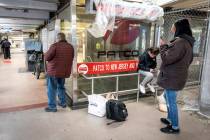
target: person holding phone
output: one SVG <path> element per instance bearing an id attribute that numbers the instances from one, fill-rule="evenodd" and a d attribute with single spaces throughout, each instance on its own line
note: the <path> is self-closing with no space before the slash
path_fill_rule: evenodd
<path id="1" fill-rule="evenodd" d="M 160 129 L 161 132 L 171 134 L 175 134 L 180 132 L 178 115 L 177 102 L 176 104 L 177 91 L 179 91 L 183 89 L 186 83 L 188 76 L 188 71 L 189 67 L 193 60 L 193 47 L 195 40 L 194 40 L 189 22 L 187 19 L 182 19 L 177 21 L 172 25 L 171 32 L 174 33 L 174 38 L 175 39 L 171 40 L 169 44 L 165 44 L 164 41 L 161 41 L 160 52 L 161 57 L 162 61 L 160 69 L 160 72 L 158 76 L 157 83 L 160 87 L 164 88 L 164 92 L 167 106 L 168 114 L 167 118 L 162 118 L 159 120 L 167 126 L 165 127 Z"/>

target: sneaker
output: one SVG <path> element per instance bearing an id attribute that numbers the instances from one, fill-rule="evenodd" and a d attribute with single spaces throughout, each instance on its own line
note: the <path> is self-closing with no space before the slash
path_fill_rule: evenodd
<path id="1" fill-rule="evenodd" d="M 56 107 L 55 109 L 47 107 L 45 109 L 46 112 L 57 112 L 57 111 Z"/>
<path id="2" fill-rule="evenodd" d="M 170 125 L 171 124 L 168 119 L 164 118 L 160 118 L 160 120 L 163 124 Z"/>
<path id="3" fill-rule="evenodd" d="M 66 104 L 62 105 L 59 101 L 58 104 L 58 105 L 62 107 L 62 108 L 66 108 L 68 106 Z"/>
<path id="4" fill-rule="evenodd" d="M 140 84 L 139 86 L 140 90 L 141 93 L 144 94 L 146 93 L 145 87 L 144 86 Z"/>
<path id="5" fill-rule="evenodd" d="M 151 84 L 147 84 L 147 85 L 149 88 L 151 92 L 155 93 L 155 89 Z"/>
<path id="6" fill-rule="evenodd" d="M 168 127 L 162 128 L 161 127 L 160 131 L 167 134 L 178 134 L 180 131 L 180 129 L 173 129 L 171 125 L 166 126 Z"/>

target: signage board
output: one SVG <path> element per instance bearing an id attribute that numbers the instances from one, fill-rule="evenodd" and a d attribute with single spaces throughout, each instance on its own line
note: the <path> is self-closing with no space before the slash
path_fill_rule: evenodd
<path id="1" fill-rule="evenodd" d="M 138 63 L 138 61 L 136 60 L 128 60 L 124 61 L 118 61 L 102 62 L 94 62 L 82 63 L 78 63 L 77 67 L 78 69 L 78 73 L 81 74 L 109 74 L 113 73 L 128 72 L 133 72 L 137 71 Z"/>

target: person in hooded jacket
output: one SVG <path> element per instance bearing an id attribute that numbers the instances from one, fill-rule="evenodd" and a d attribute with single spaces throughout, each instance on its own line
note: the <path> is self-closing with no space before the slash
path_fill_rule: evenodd
<path id="1" fill-rule="evenodd" d="M 154 73 L 156 73 L 156 65 L 157 67 L 156 57 L 159 53 L 159 48 L 155 47 L 150 47 L 152 48 L 149 48 L 141 55 L 139 57 L 138 72 L 142 75 L 145 76 L 145 77 L 141 83 L 140 82 L 139 89 L 142 94 L 145 94 L 146 92 L 145 87 L 147 86 L 150 90 L 150 91 L 154 93 L 155 91 L 155 89 L 153 85 L 152 84 L 153 79 L 154 77 Z"/>
<path id="2" fill-rule="evenodd" d="M 176 104 L 177 91 L 179 91 L 183 89 L 186 83 L 188 76 L 188 71 L 189 67 L 193 60 L 193 47 L 195 40 L 194 40 L 189 22 L 187 19 L 182 19 L 177 21 L 172 25 L 171 32 L 174 33 L 174 39 L 168 44 L 164 44 L 162 41 L 160 48 L 160 53 L 162 61 L 161 67 L 160 68 L 160 72 L 158 76 L 157 84 L 161 87 L 164 88 L 164 93 L 166 100 L 168 114 L 167 118 L 161 118 L 160 121 L 168 126 L 165 127 L 160 129 L 161 132 L 171 134 L 175 134 L 180 132 L 178 115 L 177 102 Z"/>

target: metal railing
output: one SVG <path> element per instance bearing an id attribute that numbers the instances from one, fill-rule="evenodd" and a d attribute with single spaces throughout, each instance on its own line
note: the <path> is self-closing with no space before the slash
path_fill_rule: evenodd
<path id="1" fill-rule="evenodd" d="M 102 93 L 99 95 L 105 95 L 109 93 L 117 94 L 116 95 L 117 99 L 119 94 L 120 93 L 128 92 L 137 91 L 137 103 L 139 99 L 139 88 L 140 78 L 139 73 L 130 73 L 128 74 L 121 74 L 115 75 L 101 76 L 97 76 L 89 77 L 83 74 L 82 75 L 85 79 L 90 80 L 91 80 L 91 94 L 94 94 L 95 80 L 98 79 L 112 78 L 116 78 L 116 87 L 114 92 Z M 138 78 L 137 88 L 133 89 L 125 90 L 121 90 L 120 92 L 119 88 L 119 77 L 131 76 L 135 76 L 135 74 Z M 82 90 L 83 95 L 87 96 L 89 94 L 87 94 L 83 91 Z"/>

